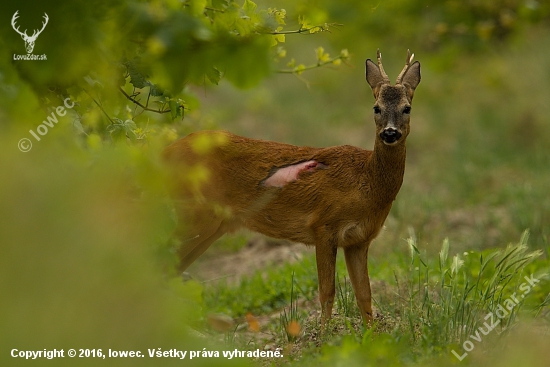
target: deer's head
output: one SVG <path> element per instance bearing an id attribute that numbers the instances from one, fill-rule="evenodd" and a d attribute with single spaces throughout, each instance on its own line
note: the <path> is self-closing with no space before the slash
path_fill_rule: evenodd
<path id="1" fill-rule="evenodd" d="M 35 42 L 40 33 L 43 31 L 47 24 L 49 19 L 46 13 L 44 15 L 44 21 L 40 30 L 34 30 L 33 34 L 30 36 L 27 35 L 26 30 L 23 32 L 19 31 L 19 26 L 16 26 L 16 20 L 19 16 L 18 15 L 18 10 L 13 15 L 11 23 L 14 30 L 19 34 L 20 34 L 25 43 L 25 46 L 27 53 L 31 54 L 34 48 Z"/>
<path id="2" fill-rule="evenodd" d="M 405 66 L 397 78 L 396 84 L 392 86 L 388 77 L 383 68 L 380 51 L 378 49 L 377 54 L 378 65 L 368 59 L 366 61 L 366 79 L 373 91 L 375 99 L 374 114 L 377 136 L 387 145 L 396 145 L 404 141 L 409 133 L 409 126 L 411 107 L 414 92 L 421 79 L 420 68 L 420 63 L 417 61 L 412 64 L 413 56 L 408 50 L 407 57 Z"/>

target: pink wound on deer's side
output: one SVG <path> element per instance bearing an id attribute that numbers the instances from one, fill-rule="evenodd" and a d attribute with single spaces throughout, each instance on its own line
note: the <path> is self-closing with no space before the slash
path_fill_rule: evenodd
<path id="1" fill-rule="evenodd" d="M 264 181 L 264 186 L 282 187 L 288 183 L 297 180 L 300 173 L 305 171 L 312 172 L 319 168 L 327 168 L 324 164 L 323 164 L 313 160 L 304 162 L 297 164 L 278 169 L 274 174 Z"/>

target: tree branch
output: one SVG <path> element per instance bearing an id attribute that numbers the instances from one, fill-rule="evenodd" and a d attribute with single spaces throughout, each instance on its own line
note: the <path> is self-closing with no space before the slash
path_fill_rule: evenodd
<path id="1" fill-rule="evenodd" d="M 221 9 L 219 9 L 211 7 L 205 6 L 204 9 L 207 10 L 213 11 L 216 12 L 225 13 L 225 10 Z M 188 7 L 191 5 L 187 3 L 183 3 L 183 6 Z"/>
<path id="2" fill-rule="evenodd" d="M 261 33 L 275 35 L 297 34 L 305 33 L 310 32 L 310 31 L 315 29 L 319 29 L 319 31 L 313 33 L 326 32 L 330 32 L 329 27 L 333 27 L 336 28 L 340 26 L 342 26 L 342 24 L 335 23 L 331 23 L 329 24 L 313 26 L 305 28 L 301 28 L 297 30 L 283 31 L 275 31 L 259 32 Z"/>
<path id="3" fill-rule="evenodd" d="M 87 90 L 83 88 L 84 91 L 93 101 L 100 109 L 105 115 L 108 118 L 112 125 L 114 122 L 107 113 L 102 107 L 99 103 L 99 102 L 95 100 Z"/>
<path id="4" fill-rule="evenodd" d="M 304 66 L 301 68 L 295 67 L 291 69 L 281 69 L 276 71 L 277 73 L 290 74 L 294 74 L 298 75 L 305 71 L 321 67 L 328 64 L 332 64 L 334 61 L 339 60 L 345 60 L 349 58 L 346 56 L 340 55 L 336 57 L 335 57 L 323 62 L 318 62 L 317 64 L 313 64 L 308 66 Z"/>
<path id="5" fill-rule="evenodd" d="M 149 108 L 130 96 L 119 86 L 118 87 L 119 91 L 129 100 L 140 107 L 144 110 L 161 114 L 168 113 L 172 111 L 170 109 L 166 110 L 157 110 Z"/>

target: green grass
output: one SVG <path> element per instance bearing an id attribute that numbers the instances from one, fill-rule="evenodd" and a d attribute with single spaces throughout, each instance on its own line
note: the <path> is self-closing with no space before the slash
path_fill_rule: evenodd
<path id="1" fill-rule="evenodd" d="M 292 365 L 305 366 L 313 364 L 330 365 L 331 361 L 342 358 L 351 364 L 370 363 L 381 360 L 391 365 L 436 363 L 441 357 L 448 362 L 455 362 L 451 349 L 464 354 L 461 344 L 477 335 L 476 352 L 493 353 L 499 349 L 499 343 L 505 343 L 507 334 L 518 327 L 517 315 L 535 320 L 538 325 L 548 328 L 550 324 L 547 317 L 550 287 L 546 273 L 550 270 L 540 250 L 530 251 L 528 245 L 529 233 L 525 231 L 518 243 L 507 246 L 504 250 L 494 249 L 456 254 L 448 240 L 443 241 L 440 251 L 436 256 L 429 256 L 419 249 L 415 237 L 408 238 L 409 254 L 395 254 L 383 262 L 371 261 L 373 294 L 378 312 L 373 328 L 364 330 L 349 281 L 346 277 L 342 261 L 338 260 L 338 276 L 335 315 L 322 335 L 317 313 L 311 312 L 320 307 L 317 303 L 299 303 L 296 299 L 305 297 L 310 301 L 313 290 L 304 293 L 302 281 L 308 284 L 315 276 L 312 256 L 300 264 L 288 265 L 258 272 L 250 278 L 255 284 L 244 280 L 237 284 L 229 285 L 225 283 L 204 287 L 204 312 L 222 310 L 235 318 L 248 311 L 258 316 L 274 312 L 282 299 L 287 302 L 280 305 L 281 317 L 263 328 L 270 336 L 270 342 L 290 351 L 289 357 Z M 502 305 L 511 307 L 493 331 L 487 327 L 487 313 L 502 314 Z M 292 319 L 300 323 L 302 332 L 299 337 L 289 335 L 285 330 Z M 524 277 L 533 275 L 541 281 L 526 291 Z M 288 280 L 282 295 L 271 291 L 275 285 L 280 286 L 283 278 Z M 521 301 L 517 304 L 509 304 L 512 295 Z M 296 277 L 295 272 L 302 267 L 307 270 Z M 257 308 L 259 300 L 266 308 Z M 542 308 L 546 310 L 546 319 L 542 316 Z M 245 342 L 239 348 L 248 348 Z M 388 269 L 389 262 L 394 264 Z"/>
<path id="2" fill-rule="evenodd" d="M 291 342 L 295 341 L 300 332 L 300 325 L 302 324 L 300 314 L 298 311 L 297 295 L 298 296 L 297 292 L 295 291 L 296 285 L 294 281 L 294 273 L 292 273 L 290 295 L 290 303 L 288 309 L 283 309 L 283 311 L 280 315 L 280 332 L 283 338 L 286 337 L 287 341 Z"/>
<path id="3" fill-rule="evenodd" d="M 279 268 L 272 268 L 256 273 L 249 277 L 245 277 L 239 281 L 238 285 L 233 286 L 226 279 L 208 287 L 204 295 L 204 301 L 207 308 L 217 312 L 225 313 L 237 317 L 243 316 L 248 312 L 255 314 L 264 314 L 272 312 L 286 306 L 293 295 L 294 287 L 297 294 L 309 300 L 313 299 L 317 289 L 315 261 L 314 256 L 305 257 L 301 262 L 293 264 L 286 264 Z M 239 301 L 234 301 L 237 294 Z"/>

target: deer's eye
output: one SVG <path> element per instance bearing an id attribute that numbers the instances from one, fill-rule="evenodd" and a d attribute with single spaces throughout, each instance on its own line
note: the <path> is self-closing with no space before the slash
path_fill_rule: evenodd
<path id="1" fill-rule="evenodd" d="M 410 106 L 406 106 L 403 111 L 403 114 L 410 114 L 411 110 L 411 107 Z"/>
<path id="2" fill-rule="evenodd" d="M 381 112 L 381 110 L 379 106 L 374 106 L 373 109 L 375 114 L 380 114 Z"/>

